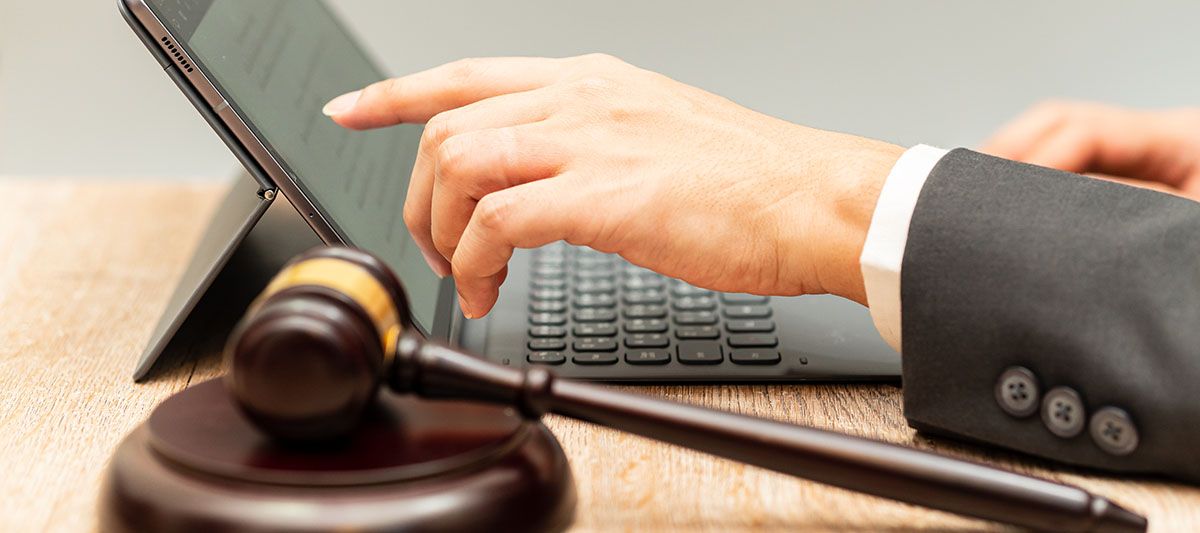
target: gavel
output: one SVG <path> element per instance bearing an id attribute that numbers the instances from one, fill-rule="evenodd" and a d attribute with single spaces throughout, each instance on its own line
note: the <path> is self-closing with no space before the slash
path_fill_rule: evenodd
<path id="1" fill-rule="evenodd" d="M 280 272 L 251 306 L 230 337 L 225 350 L 230 369 L 225 382 L 241 409 L 258 428 L 283 442 L 336 440 L 355 428 L 383 385 L 395 392 L 430 398 L 469 400 L 511 406 L 531 420 L 554 413 L 806 479 L 903 502 L 1029 528 L 1063 531 L 1145 531 L 1146 519 L 1082 489 L 880 441 L 678 403 L 557 377 L 546 367 L 516 368 L 493 363 L 446 344 L 426 339 L 411 329 L 403 285 L 385 263 L 364 251 L 328 246 L 301 255 Z"/>

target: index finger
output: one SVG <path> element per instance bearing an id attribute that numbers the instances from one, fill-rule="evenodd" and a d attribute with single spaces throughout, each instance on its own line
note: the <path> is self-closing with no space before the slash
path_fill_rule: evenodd
<path id="1" fill-rule="evenodd" d="M 322 111 L 340 125 L 353 129 L 370 129 L 405 123 L 424 123 L 436 114 L 496 96 L 531 90 L 549 85 L 559 80 L 563 71 L 562 60 L 536 57 L 504 57 L 460 60 L 407 76 L 377 82 L 362 90 L 343 95 L 329 102 Z"/>
<path id="2" fill-rule="evenodd" d="M 578 215 L 583 211 L 596 208 L 596 200 L 571 184 L 571 174 L 562 174 L 556 177 L 536 181 L 491 193 L 481 199 L 463 233 L 451 262 L 463 312 L 469 318 L 480 318 L 492 309 L 497 299 L 499 286 L 498 276 L 508 264 L 515 248 L 531 248 L 562 240 L 575 244 L 589 244 L 583 236 L 590 233 L 590 226 L 596 219 Z"/>

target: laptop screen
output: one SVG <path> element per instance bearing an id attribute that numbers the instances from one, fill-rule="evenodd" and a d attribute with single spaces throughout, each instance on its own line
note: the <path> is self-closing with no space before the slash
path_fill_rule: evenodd
<path id="1" fill-rule="evenodd" d="M 346 242 L 377 254 L 395 270 L 405 285 L 414 319 L 427 333 L 434 323 L 441 283 L 425 262 L 402 221 L 403 205 L 422 130 L 420 125 L 407 125 L 359 133 L 340 128 L 320 112 L 329 99 L 386 77 L 320 0 L 149 0 L 154 12 L 187 47 L 194 60 L 322 214 Z"/>

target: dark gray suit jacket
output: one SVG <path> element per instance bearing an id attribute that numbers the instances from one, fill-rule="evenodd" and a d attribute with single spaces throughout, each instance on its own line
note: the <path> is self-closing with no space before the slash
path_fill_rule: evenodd
<path id="1" fill-rule="evenodd" d="M 1200 203 L 1164 194 L 1000 159 L 961 149 L 950 152 L 931 172 L 914 212 L 901 272 L 903 377 L 906 418 L 918 430 L 984 442 L 1068 463 L 1122 472 L 1156 473 L 1200 483 Z"/>

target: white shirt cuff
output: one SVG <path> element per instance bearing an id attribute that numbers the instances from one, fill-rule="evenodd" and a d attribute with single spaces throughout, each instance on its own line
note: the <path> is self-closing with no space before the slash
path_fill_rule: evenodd
<path id="1" fill-rule="evenodd" d="M 867 299 L 874 324 L 885 341 L 897 351 L 901 351 L 901 270 L 911 219 L 922 188 L 933 168 L 949 151 L 925 145 L 917 145 L 906 151 L 893 167 L 886 180 L 876 206 L 860 260 Z"/>

